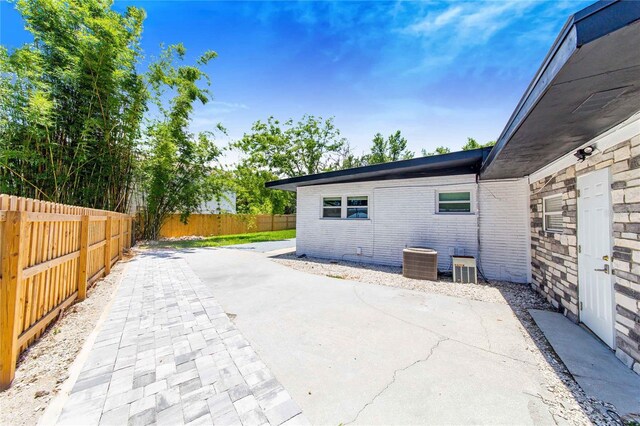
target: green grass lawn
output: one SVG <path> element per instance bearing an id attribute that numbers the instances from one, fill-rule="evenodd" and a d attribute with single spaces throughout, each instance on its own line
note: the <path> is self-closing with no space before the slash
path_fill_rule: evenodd
<path id="1" fill-rule="evenodd" d="M 282 240 L 296 237 L 296 229 L 291 230 L 273 231 L 263 232 L 209 237 L 199 240 L 162 241 L 157 242 L 157 246 L 163 247 L 182 248 L 216 247 L 239 244 Z"/>

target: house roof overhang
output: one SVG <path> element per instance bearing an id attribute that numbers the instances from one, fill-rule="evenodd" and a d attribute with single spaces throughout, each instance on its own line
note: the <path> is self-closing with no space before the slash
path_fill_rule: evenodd
<path id="1" fill-rule="evenodd" d="M 492 148 L 483 148 L 474 150 L 456 152 L 447 154 L 430 156 L 348 169 L 278 180 L 266 183 L 266 187 L 276 189 L 295 191 L 297 187 L 306 186 L 368 181 L 400 179 L 449 175 L 472 174 L 477 174 L 482 164 Z"/>
<path id="2" fill-rule="evenodd" d="M 512 115 L 493 149 L 481 169 L 481 179 L 493 179 L 523 177 L 528 175 L 583 145 L 593 138 L 629 118 L 640 109 L 640 1 L 615 0 L 595 3 L 570 17 Z"/>

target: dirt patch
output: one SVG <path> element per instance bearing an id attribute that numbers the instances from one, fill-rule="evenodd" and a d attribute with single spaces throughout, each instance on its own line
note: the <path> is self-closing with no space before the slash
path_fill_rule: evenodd
<path id="1" fill-rule="evenodd" d="M 158 241 L 146 241 L 145 243 L 149 245 L 152 245 L 165 242 L 184 241 L 194 241 L 205 240 L 209 237 L 192 235 L 193 236 L 172 237 L 168 237 L 162 238 Z"/>
<path id="2" fill-rule="evenodd" d="M 21 354 L 13 383 L 10 388 L 0 393 L 0 425 L 35 425 L 49 403 L 56 396 L 69 373 L 69 368 L 82 348 L 88 335 L 92 332 L 103 311 L 115 294 L 113 294 L 122 276 L 125 264 L 132 256 L 132 252 L 115 265 L 108 276 L 96 282 L 88 292 L 88 296 L 83 302 L 74 304 L 65 310 L 59 319 L 51 325 L 37 342 Z"/>
<path id="3" fill-rule="evenodd" d="M 541 296 L 527 285 L 496 281 L 484 282 L 476 284 L 457 284 L 452 282 L 451 277 L 443 276 L 440 281 L 431 281 L 410 279 L 402 276 L 402 268 L 314 258 L 298 258 L 292 253 L 271 257 L 274 261 L 300 271 L 329 277 L 441 294 L 468 299 L 509 305 L 519 322 L 519 329 L 526 341 L 526 350 L 533 354 L 540 370 L 540 379 L 548 391 L 547 396 L 535 395 L 547 405 L 557 424 L 584 425 L 596 424 L 600 425 L 623 424 L 612 405 L 587 397 L 552 348 L 530 315 L 528 309 L 554 310 L 552 306 Z"/>

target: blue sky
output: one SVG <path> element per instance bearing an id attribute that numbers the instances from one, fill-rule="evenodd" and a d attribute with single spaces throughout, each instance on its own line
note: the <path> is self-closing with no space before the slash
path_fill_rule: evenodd
<path id="1" fill-rule="evenodd" d="M 251 127 L 252 122 L 272 115 L 280 119 L 299 118 L 305 113 L 327 117 L 334 116 L 336 124 L 358 154 L 366 151 L 375 132 L 387 134 L 399 129 L 408 138 L 410 150 L 418 151 L 444 145 L 456 150 L 471 136 L 483 142 L 496 139 L 568 16 L 591 3 L 580 1 L 515 1 L 343 2 L 266 2 L 148 1 L 116 1 L 114 8 L 123 10 L 130 5 L 140 6 L 147 11 L 142 45 L 148 58 L 158 54 L 160 44 L 183 42 L 193 57 L 210 48 L 220 55 L 208 67 L 215 101 L 198 107 L 192 126 L 194 130 L 210 129 L 220 121 L 228 130 L 230 139 L 238 138 Z M 0 0 L 0 43 L 10 48 L 29 40 L 20 17 L 10 3 Z"/>

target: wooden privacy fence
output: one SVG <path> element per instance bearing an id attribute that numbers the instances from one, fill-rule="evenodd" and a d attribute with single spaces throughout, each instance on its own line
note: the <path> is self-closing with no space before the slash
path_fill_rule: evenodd
<path id="1" fill-rule="evenodd" d="M 164 224 L 161 228 L 160 233 L 160 238 L 166 238 L 190 236 L 210 236 L 227 235 L 290 229 L 295 229 L 296 225 L 296 215 L 249 215 L 227 214 L 193 214 L 189 216 L 187 225 L 180 222 L 180 215 L 172 215 Z"/>
<path id="2" fill-rule="evenodd" d="M 0 194 L 0 285 L 0 390 L 8 388 L 14 376 L 17 359 L 20 353 L 38 338 L 61 311 L 76 301 L 86 298 L 87 290 L 98 279 L 109 274 L 113 264 L 122 258 L 123 249 L 131 247 L 132 216 L 106 211 L 58 204 Z"/>

